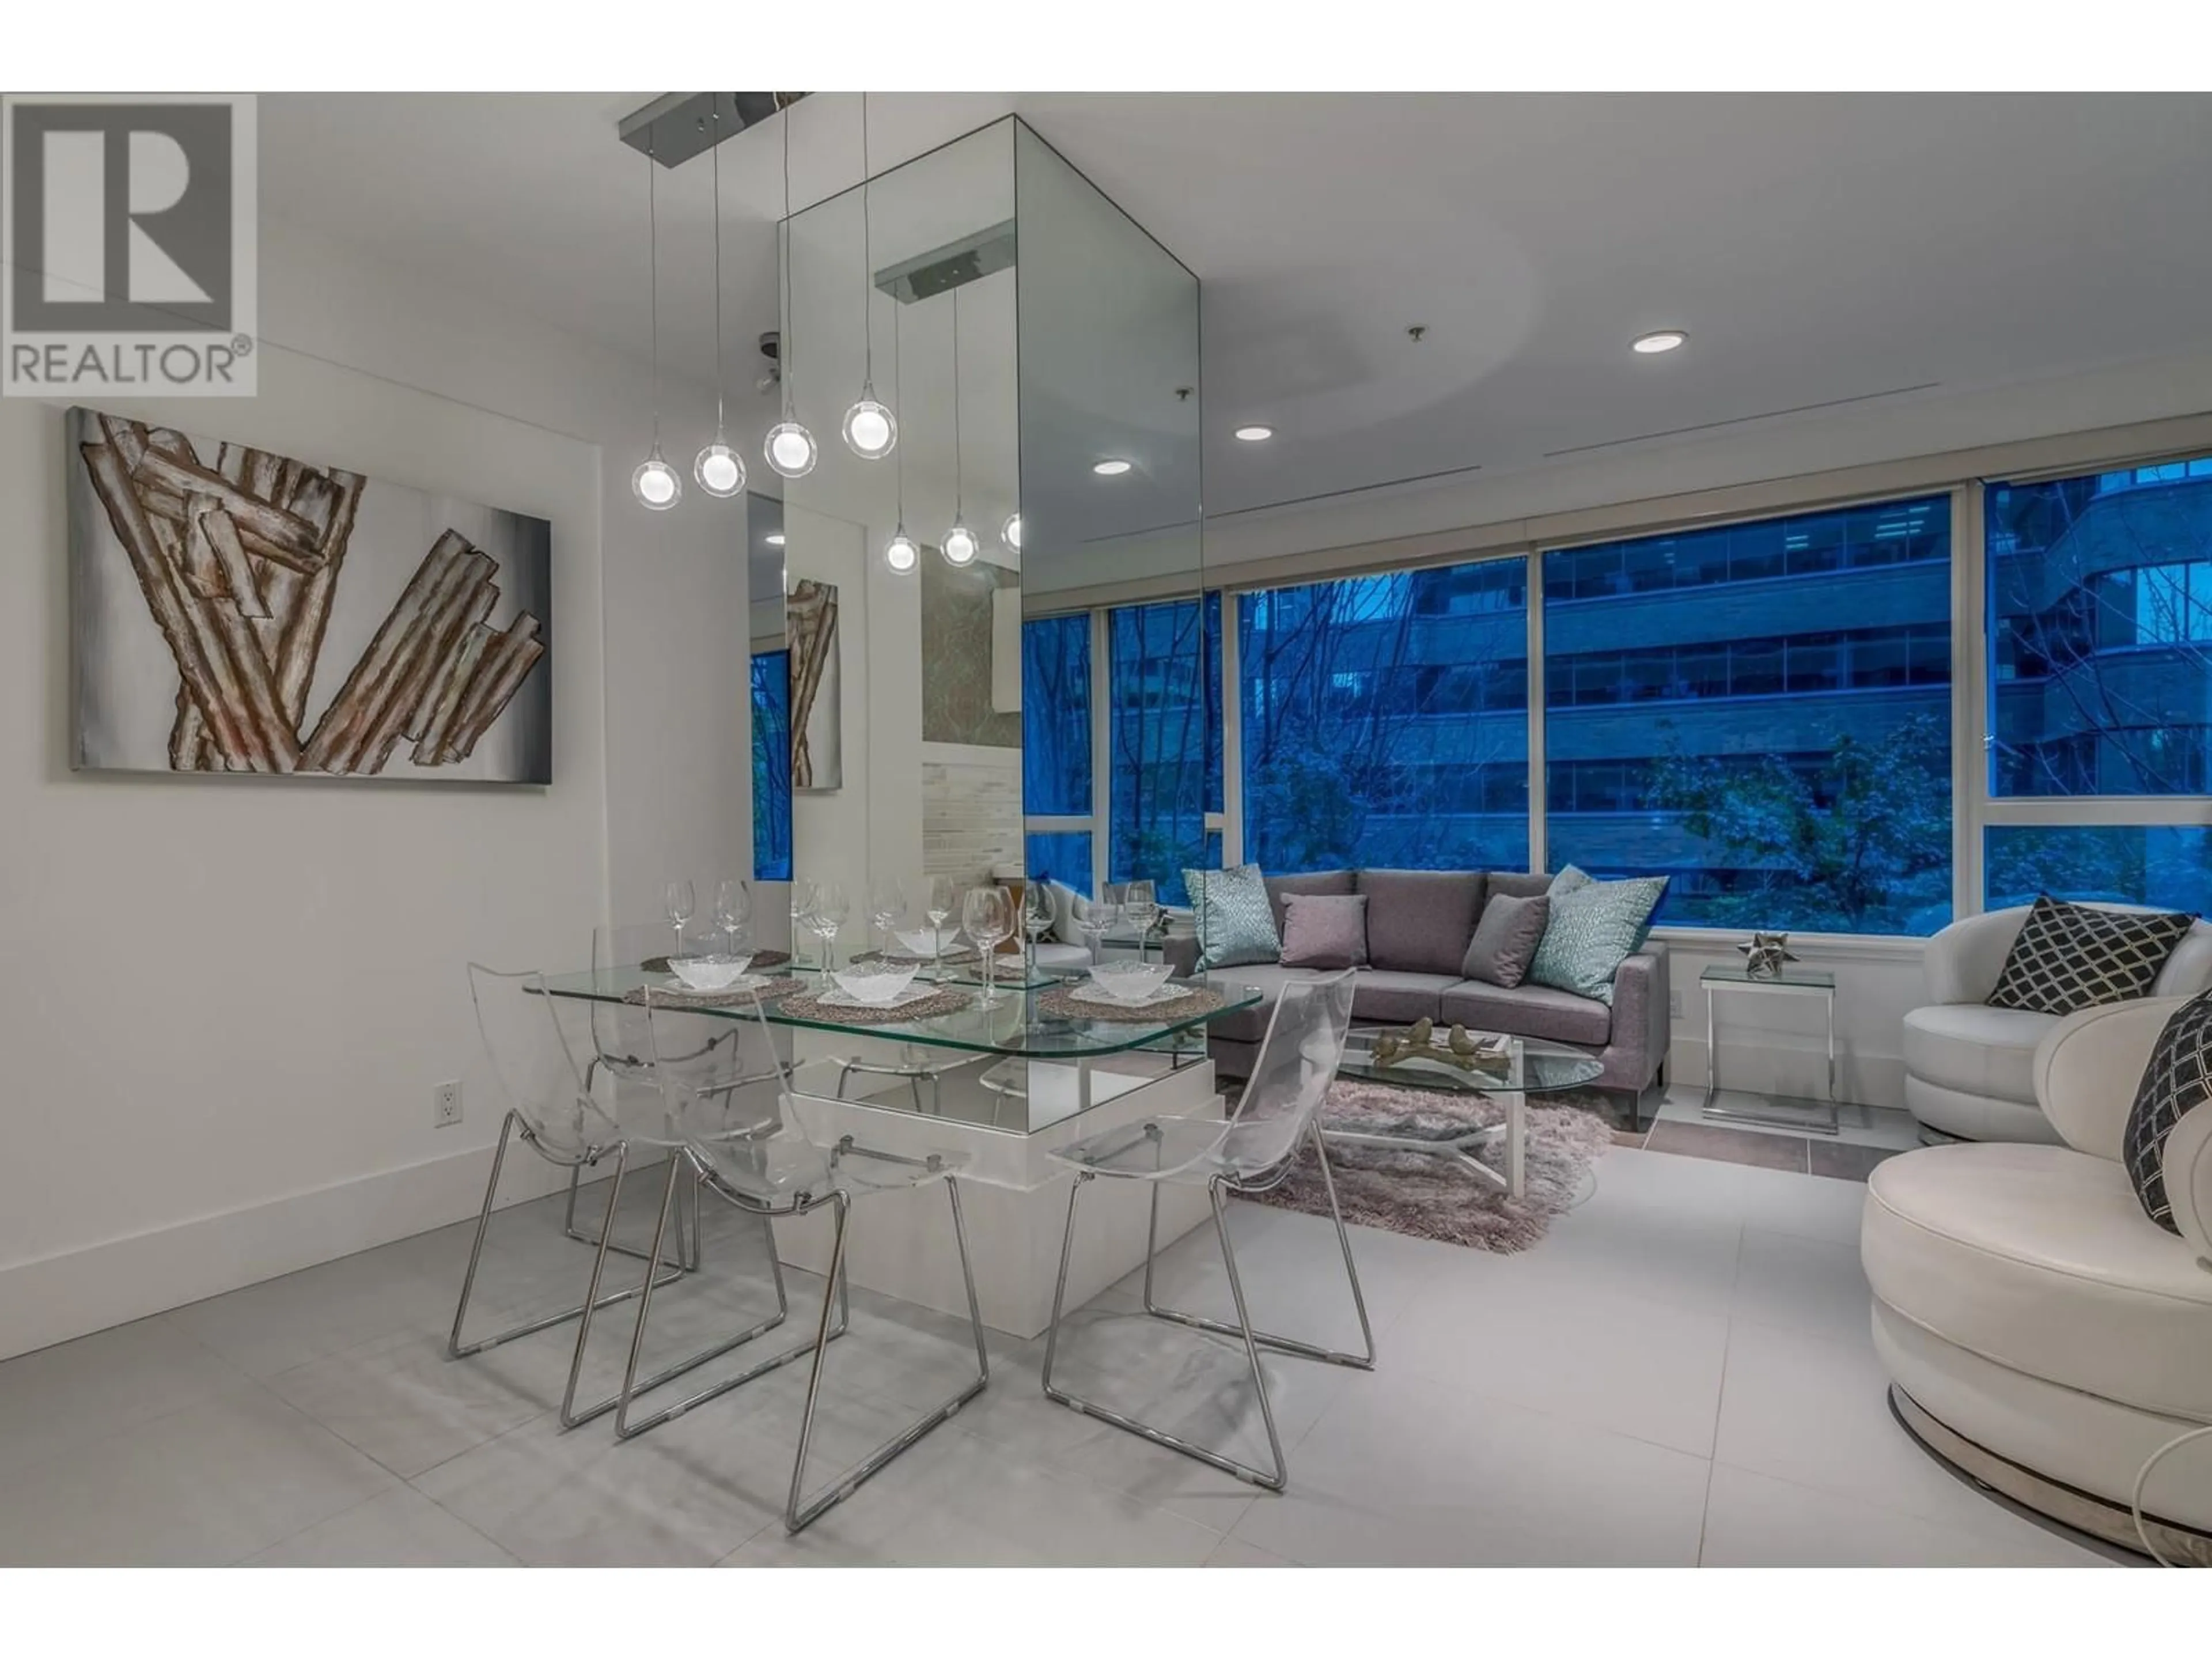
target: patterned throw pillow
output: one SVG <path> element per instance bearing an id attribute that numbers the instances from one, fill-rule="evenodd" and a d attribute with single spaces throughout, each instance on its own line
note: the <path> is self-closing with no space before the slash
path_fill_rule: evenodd
<path id="1" fill-rule="evenodd" d="M 2063 1015 L 2091 1006 L 2148 996 L 2159 974 L 2196 919 L 2188 914 L 2115 912 L 2058 900 L 2039 895 L 2007 957 L 1997 984 L 1985 999 L 1988 1006 Z"/>
<path id="2" fill-rule="evenodd" d="M 1195 913 L 1197 935 L 1202 950 L 1196 966 L 1201 971 L 1231 966 L 1276 963 L 1282 948 L 1261 871 L 1255 864 L 1218 871 L 1184 870 L 1183 876 Z"/>
<path id="3" fill-rule="evenodd" d="M 1555 878 L 1548 896 L 1549 911 L 1546 928 L 1522 982 L 1548 985 L 1611 1005 L 1613 977 L 1622 962 L 1638 948 L 1648 931 L 1649 920 L 1662 897 L 1668 878 L 1661 877 L 1601 883 L 1571 866 Z"/>
<path id="4" fill-rule="evenodd" d="M 2140 1201 L 2151 1219 L 2171 1232 L 2179 1232 L 2163 1182 L 2162 1162 L 2166 1139 L 2185 1115 L 2212 1099 L 2212 991 L 2196 996 L 2172 1014 L 2154 1046 L 2140 1081 L 2124 1135 L 2123 1159 Z"/>

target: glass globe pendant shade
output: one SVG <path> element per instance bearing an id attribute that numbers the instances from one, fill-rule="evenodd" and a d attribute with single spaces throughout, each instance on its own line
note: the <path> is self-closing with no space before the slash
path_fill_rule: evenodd
<path id="1" fill-rule="evenodd" d="M 941 551 L 947 562 L 957 567 L 966 567 L 974 562 L 979 551 L 979 544 L 975 534 L 957 518 L 955 525 L 945 533 L 941 544 Z"/>
<path id="2" fill-rule="evenodd" d="M 733 496 L 744 489 L 747 473 L 740 457 L 725 443 L 719 433 L 716 439 L 700 451 L 695 461 L 694 476 L 702 490 L 720 499 Z"/>
<path id="3" fill-rule="evenodd" d="M 633 493 L 641 504 L 651 510 L 659 511 L 672 508 L 681 496 L 680 476 L 665 459 L 657 441 L 647 459 L 635 469 L 632 477 Z"/>
<path id="4" fill-rule="evenodd" d="M 890 410 L 875 399 L 872 388 L 864 388 L 863 396 L 846 413 L 842 433 L 848 447 L 860 459 L 873 460 L 888 456 L 896 446 L 897 435 L 896 420 Z"/>
<path id="5" fill-rule="evenodd" d="M 901 574 L 912 574 L 918 567 L 921 554 L 918 546 L 901 526 L 885 547 L 884 557 L 887 567 L 894 573 Z"/>
<path id="6" fill-rule="evenodd" d="M 1023 523 L 1022 515 L 1018 510 L 1006 520 L 1000 529 L 1001 540 L 1008 550 L 1018 553 L 1022 548 Z"/>
<path id="7" fill-rule="evenodd" d="M 817 459 L 817 442 L 807 428 L 798 422 L 787 420 L 773 428 L 767 435 L 764 447 L 765 457 L 770 467 L 785 478 L 799 478 L 812 471 Z"/>

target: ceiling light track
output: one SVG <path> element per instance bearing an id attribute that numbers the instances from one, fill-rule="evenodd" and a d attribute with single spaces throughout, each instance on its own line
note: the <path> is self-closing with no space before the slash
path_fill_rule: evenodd
<path id="1" fill-rule="evenodd" d="M 618 122 L 620 139 L 665 167 L 673 168 L 809 95 L 804 92 L 720 92 L 716 93 L 665 93 Z"/>

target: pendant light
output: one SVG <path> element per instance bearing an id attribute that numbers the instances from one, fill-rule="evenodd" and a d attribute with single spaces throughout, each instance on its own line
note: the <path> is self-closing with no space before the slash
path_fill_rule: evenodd
<path id="1" fill-rule="evenodd" d="M 718 130 L 713 137 L 714 325 L 717 397 L 717 424 L 714 441 L 701 450 L 695 461 L 695 477 L 704 492 L 719 498 L 732 497 L 744 489 L 747 473 L 741 459 L 726 443 L 725 435 L 722 332 L 722 288 L 719 169 L 720 149 L 720 106 L 718 98 L 712 116 Z"/>
<path id="2" fill-rule="evenodd" d="M 795 415 L 795 331 L 792 326 L 791 240 L 792 234 L 789 168 L 793 109 L 787 106 L 782 112 L 784 147 L 783 163 L 784 218 L 781 228 L 782 245 L 783 331 L 780 347 L 784 418 L 765 436 L 764 456 L 773 470 L 787 479 L 797 479 L 811 471 L 817 459 L 817 448 L 813 435 Z"/>
<path id="3" fill-rule="evenodd" d="M 956 506 L 952 526 L 945 532 L 939 546 L 945 562 L 959 568 L 973 563 L 979 551 L 978 539 L 964 523 L 960 378 L 959 316 L 962 287 L 953 289 L 954 308 L 952 332 L 953 349 L 956 483 Z"/>
<path id="4" fill-rule="evenodd" d="M 659 438 L 658 389 L 657 161 L 648 143 L 648 204 L 653 428 L 653 442 L 647 457 L 635 471 L 631 480 L 634 496 L 647 508 L 659 512 L 674 507 L 681 495 L 680 477 L 664 456 Z"/>
<path id="5" fill-rule="evenodd" d="M 1022 514 L 1018 510 L 1005 520 L 1000 531 L 1001 541 L 1009 550 L 1018 554 L 1021 551 L 1023 528 Z"/>
<path id="6" fill-rule="evenodd" d="M 897 458 L 897 520 L 894 536 L 885 546 L 884 556 L 888 568 L 896 574 L 911 574 L 919 568 L 920 549 L 906 531 L 903 522 L 903 451 Z M 895 393 L 902 388 L 900 343 L 902 323 L 900 307 L 894 306 L 894 374 Z"/>
<path id="7" fill-rule="evenodd" d="M 861 93 L 863 135 L 863 226 L 864 384 L 860 398 L 847 411 L 842 429 L 845 442 L 855 455 L 865 460 L 879 459 L 890 453 L 897 441 L 896 420 L 890 410 L 877 400 L 872 383 L 872 191 L 869 170 L 867 94 Z"/>

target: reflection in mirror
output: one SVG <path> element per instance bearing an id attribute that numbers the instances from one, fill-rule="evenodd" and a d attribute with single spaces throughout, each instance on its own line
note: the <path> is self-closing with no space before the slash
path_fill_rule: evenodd
<path id="1" fill-rule="evenodd" d="M 753 878 L 757 884 L 788 884 L 792 875 L 792 820 L 789 663 L 784 585 L 783 504 L 757 492 L 747 496 L 747 537 L 753 830 Z M 765 893 L 756 908 L 755 934 L 763 943 L 788 948 L 780 932 L 788 922 L 780 894 Z"/>

